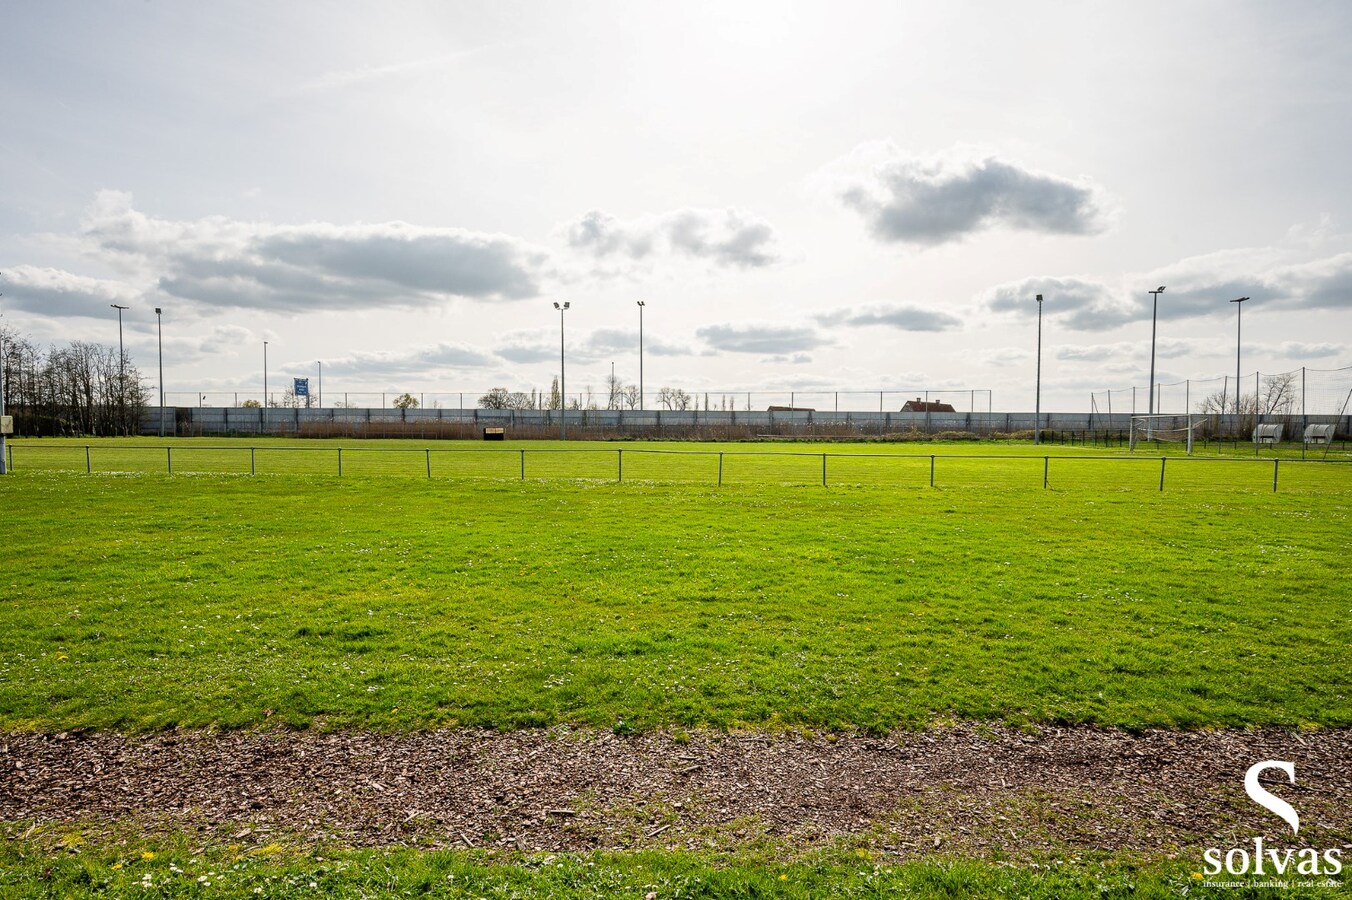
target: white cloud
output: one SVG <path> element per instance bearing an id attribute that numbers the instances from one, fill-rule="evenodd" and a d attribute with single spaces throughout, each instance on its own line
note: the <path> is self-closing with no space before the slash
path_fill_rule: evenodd
<path id="1" fill-rule="evenodd" d="M 560 349 L 557 334 L 538 329 L 510 331 L 499 337 L 498 345 L 493 348 L 493 352 L 500 357 L 514 363 L 529 364 L 555 360 L 559 358 Z"/>
<path id="2" fill-rule="evenodd" d="M 815 329 L 805 326 L 779 325 L 768 323 L 726 323 L 697 328 L 696 335 L 716 350 L 730 352 L 768 354 L 774 356 L 786 356 L 811 350 L 829 343 Z"/>
<path id="3" fill-rule="evenodd" d="M 1284 292 L 1290 299 L 1291 304 L 1302 308 L 1347 310 L 1352 309 L 1352 253 L 1343 253 L 1330 257 L 1273 269 L 1265 280 L 1266 286 L 1279 295 Z"/>
<path id="4" fill-rule="evenodd" d="M 758 268 L 771 265 L 780 259 L 775 231 L 767 222 L 744 210 L 684 208 L 657 215 L 647 215 L 626 221 L 599 210 L 590 211 L 561 227 L 570 248 L 598 258 L 623 257 L 637 261 L 660 255 L 686 257 L 734 268 Z"/>
<path id="5" fill-rule="evenodd" d="M 185 222 L 157 219 L 133 209 L 131 195 L 102 191 L 83 222 L 83 233 L 94 254 L 165 295 L 192 303 L 203 310 L 229 308 L 297 312 L 436 306 L 456 297 L 490 301 L 522 299 L 539 295 L 539 281 L 548 263 L 547 252 L 510 236 L 401 223 L 338 225 L 323 223 L 287 226 L 236 221 L 218 217 Z"/>
<path id="6" fill-rule="evenodd" d="M 1078 331 L 1108 331 L 1133 322 L 1149 321 L 1156 310 L 1152 289 L 1162 284 L 1166 290 L 1158 296 L 1158 319 L 1162 321 L 1221 315 L 1233 316 L 1232 300 L 1246 296 L 1245 315 L 1264 308 L 1338 310 L 1352 310 L 1352 253 L 1295 263 L 1288 262 L 1290 252 L 1276 248 L 1234 249 L 1190 258 L 1147 273 L 1127 276 L 1117 286 L 1086 278 L 1035 276 L 989 288 L 977 298 L 979 304 L 992 312 L 1011 313 L 1028 320 L 1038 316 L 1037 294 L 1044 295 L 1043 313 Z"/>
<path id="7" fill-rule="evenodd" d="M 982 361 L 996 367 L 1003 368 L 1026 365 L 1033 357 L 1033 353 L 1025 349 L 1010 347 L 1001 347 L 985 351 L 981 356 Z"/>
<path id="8" fill-rule="evenodd" d="M 133 287 L 120 282 L 93 278 L 51 268 L 18 265 L 4 270 L 4 304 L 12 308 L 45 316 L 80 316 L 103 317 L 109 315 L 109 304 L 131 305 L 141 297 Z"/>
<path id="9" fill-rule="evenodd" d="M 411 348 L 399 351 L 361 352 L 344 357 L 332 358 L 323 361 L 334 374 L 354 376 L 370 375 L 376 377 L 415 374 L 425 375 L 445 370 L 476 370 L 494 365 L 498 362 L 494 357 L 462 344 L 439 343 L 435 345 Z"/>
<path id="10" fill-rule="evenodd" d="M 1342 344 L 1326 343 L 1310 343 L 1291 341 L 1282 342 L 1277 349 L 1279 355 L 1293 359 L 1309 359 L 1339 356 L 1347 352 L 1347 346 Z"/>
<path id="11" fill-rule="evenodd" d="M 591 331 L 567 330 L 566 356 L 569 362 L 587 363 L 612 360 L 621 355 L 636 355 L 638 351 L 638 331 L 604 328 Z M 546 329 L 512 331 L 502 334 L 493 352 L 502 358 L 515 363 L 537 363 L 558 360 L 560 353 L 559 332 Z M 668 357 L 693 355 L 698 351 L 693 347 L 646 334 L 644 344 L 644 353 L 651 356 Z"/>
<path id="12" fill-rule="evenodd" d="M 256 338 L 254 332 L 247 328 L 234 325 L 219 325 L 214 327 L 206 337 L 197 342 L 196 348 L 199 353 L 215 353 L 226 352 L 235 348 L 256 343 Z"/>
<path id="13" fill-rule="evenodd" d="M 639 345 L 639 335 L 637 330 L 613 329 L 598 329 L 582 336 L 581 345 L 587 354 L 595 358 L 603 358 L 620 354 L 637 354 Z M 691 346 L 674 342 L 649 334 L 645 335 L 643 349 L 644 353 L 656 356 L 679 356 L 692 355 L 697 351 Z"/>
<path id="14" fill-rule="evenodd" d="M 924 332 L 934 332 L 955 330 L 961 328 L 962 320 L 947 313 L 908 305 L 884 305 L 859 307 L 846 307 L 817 315 L 816 320 L 824 326 L 845 325 L 855 327 L 882 325 L 905 331 Z"/>
<path id="15" fill-rule="evenodd" d="M 958 240 L 986 229 L 1000 228 L 1057 234 L 1086 235 L 1105 231 L 1110 215 L 1101 189 L 1085 179 L 1072 179 L 1028 169 L 991 155 L 978 156 L 961 147 L 942 155 L 926 157 L 906 155 L 889 141 L 862 144 L 845 157 L 828 165 L 817 177 L 842 203 L 862 216 L 874 237 L 883 242 L 936 245 Z"/>

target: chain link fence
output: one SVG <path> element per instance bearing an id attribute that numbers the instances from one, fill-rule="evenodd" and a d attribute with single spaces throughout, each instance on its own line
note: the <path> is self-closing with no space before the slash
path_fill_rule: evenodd
<path id="1" fill-rule="evenodd" d="M 962 412 L 992 412 L 992 390 L 988 388 L 914 388 L 898 390 L 801 391 L 797 390 L 757 391 L 722 390 L 691 392 L 670 389 L 633 395 L 592 391 L 570 392 L 554 402 L 546 389 L 499 394 L 491 403 L 510 403 L 511 409 L 545 411 L 563 406 L 576 411 L 750 412 L 777 409 L 822 412 L 898 412 L 908 403 L 947 406 Z M 269 390 L 265 404 L 263 391 L 165 391 L 165 405 L 171 407 L 282 408 L 471 410 L 487 407 L 482 401 L 495 389 L 459 392 L 384 391 L 324 391 L 311 382 L 308 396 L 296 396 L 292 390 Z"/>
<path id="2" fill-rule="evenodd" d="M 1211 426 L 1211 433 L 1247 434 L 1258 424 L 1283 424 L 1291 434 L 1313 421 L 1336 423 L 1352 414 L 1352 367 L 1325 370 L 1303 367 L 1289 372 L 1270 374 L 1256 372 L 1236 378 L 1231 376 L 1155 384 L 1152 404 L 1149 389 L 1142 387 L 1096 391 L 1091 394 L 1090 407 L 1094 413 L 1103 415 L 1198 414 L 1216 417 Z"/>

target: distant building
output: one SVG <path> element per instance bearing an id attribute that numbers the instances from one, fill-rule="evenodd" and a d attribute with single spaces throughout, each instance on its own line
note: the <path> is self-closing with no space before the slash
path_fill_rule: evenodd
<path id="1" fill-rule="evenodd" d="M 955 408 L 950 404 L 938 401 L 930 402 L 918 398 L 912 401 L 907 401 L 901 409 L 902 412 L 952 413 L 956 412 Z"/>

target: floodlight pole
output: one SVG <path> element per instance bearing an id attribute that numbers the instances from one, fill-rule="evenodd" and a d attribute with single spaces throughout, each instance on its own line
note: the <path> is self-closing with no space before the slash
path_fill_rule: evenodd
<path id="1" fill-rule="evenodd" d="M 1236 304 L 1237 316 L 1237 339 L 1236 362 L 1236 429 L 1239 429 L 1240 399 L 1241 394 L 1240 385 L 1241 343 L 1242 311 L 1242 303 L 1250 299 L 1248 296 L 1229 301 Z M 1254 402 L 1257 410 L 1257 395 Z"/>
<path id="2" fill-rule="evenodd" d="M 263 377 L 264 387 L 262 407 L 265 411 L 268 406 L 268 370 L 267 355 L 268 341 L 263 341 Z"/>
<path id="3" fill-rule="evenodd" d="M 1037 355 L 1035 402 L 1035 445 L 1041 443 L 1040 438 L 1041 423 L 1040 416 L 1040 383 L 1041 361 L 1042 331 L 1042 311 L 1043 295 L 1037 293 L 1036 298 L 1038 306 Z"/>
<path id="4" fill-rule="evenodd" d="M 1153 296 L 1152 319 L 1152 335 L 1149 392 L 1148 411 L 1152 416 L 1155 412 L 1155 372 L 1158 294 L 1165 292 L 1165 287 L 1161 285 L 1158 289 L 1149 291 Z"/>
<path id="5" fill-rule="evenodd" d="M 322 360 L 317 361 L 318 369 L 317 387 L 318 397 L 318 406 L 321 410 L 323 408 L 322 399 Z"/>
<path id="6" fill-rule="evenodd" d="M 640 385 L 639 409 L 641 412 L 644 408 L 643 392 L 644 390 L 643 369 L 643 316 L 645 305 L 645 301 L 637 301 L 637 305 L 639 309 L 640 328 L 639 331 L 639 353 Z"/>
<path id="7" fill-rule="evenodd" d="M 162 309 L 157 307 L 154 311 L 157 317 L 157 336 L 159 383 L 160 438 L 165 436 L 164 392 L 163 375 L 162 332 Z"/>
<path id="8" fill-rule="evenodd" d="M 566 440 L 566 409 L 567 405 L 566 384 L 566 367 L 564 333 L 564 312 L 570 307 L 570 303 L 565 301 L 561 304 L 554 301 L 554 307 L 560 312 L 560 399 L 561 403 L 560 416 L 561 440 Z"/>
<path id="9" fill-rule="evenodd" d="M 130 307 L 110 303 L 110 307 L 118 310 L 119 336 L 119 408 L 121 412 L 119 425 L 125 428 L 125 357 L 123 339 L 122 312 Z"/>

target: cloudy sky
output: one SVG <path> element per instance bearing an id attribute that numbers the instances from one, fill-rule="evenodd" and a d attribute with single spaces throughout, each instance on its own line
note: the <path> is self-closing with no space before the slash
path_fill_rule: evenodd
<path id="1" fill-rule="evenodd" d="M 343 391 L 481 392 L 493 386 L 546 389 L 559 366 L 559 301 L 567 300 L 568 389 L 601 388 L 610 372 L 637 383 L 639 300 L 644 301 L 645 387 L 704 391 L 931 391 L 965 408 L 971 389 L 990 389 L 996 410 L 1033 407 L 1038 292 L 1044 295 L 1043 409 L 1085 410 L 1092 392 L 1148 383 L 1152 289 L 1160 285 L 1156 380 L 1208 379 L 1235 372 L 1235 298 L 1244 296 L 1244 372 L 1352 367 L 1352 55 L 1352 5 L 1341 2 L 904 3 L 820 2 L 183 2 L 48 2 L 9 3 L 0 37 L 0 321 L 40 342 L 117 341 L 116 303 L 124 305 L 128 353 L 154 379 L 156 306 L 163 308 L 166 390 L 260 392 L 267 346 L 270 388 L 323 367 L 326 400 Z"/>

